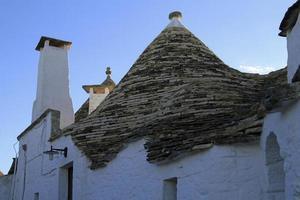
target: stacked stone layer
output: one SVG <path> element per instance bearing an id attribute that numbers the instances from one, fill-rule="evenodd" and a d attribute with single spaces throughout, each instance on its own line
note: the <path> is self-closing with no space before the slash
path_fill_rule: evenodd
<path id="1" fill-rule="evenodd" d="M 168 27 L 149 45 L 129 71 L 116 87 L 92 114 L 74 124 L 65 130 L 65 134 L 71 134 L 73 140 L 78 147 L 91 161 L 91 168 L 93 169 L 104 166 L 114 158 L 129 142 L 142 138 L 146 139 L 145 147 L 148 153 L 147 158 L 148 162 L 159 163 L 172 160 L 188 153 L 210 148 L 214 144 L 225 144 L 257 140 L 261 133 L 263 120 L 267 109 L 265 105 L 273 106 L 267 93 L 272 88 L 282 87 L 286 82 L 286 70 L 280 70 L 269 75 L 262 75 L 242 73 L 227 66 L 210 50 L 186 28 L 178 27 Z"/>

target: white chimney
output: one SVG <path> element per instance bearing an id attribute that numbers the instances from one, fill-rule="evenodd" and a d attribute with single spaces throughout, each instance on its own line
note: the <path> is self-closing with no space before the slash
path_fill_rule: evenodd
<path id="1" fill-rule="evenodd" d="M 93 112 L 103 101 L 106 97 L 115 87 L 116 86 L 114 82 L 111 78 L 111 71 L 110 67 L 107 67 L 106 69 L 106 73 L 107 77 L 106 78 L 101 84 L 91 85 L 84 85 L 83 88 L 88 94 L 89 92 L 89 114 Z"/>
<path id="2" fill-rule="evenodd" d="M 36 95 L 36 99 L 33 104 L 32 121 L 36 120 L 44 112 L 48 109 L 52 109 L 60 111 L 60 127 L 63 128 L 69 125 L 74 122 L 74 113 L 69 91 L 69 82 L 68 55 L 68 51 L 71 45 L 71 42 L 59 40 L 51 38 L 45 37 L 41 37 L 41 38 L 36 48 L 37 51 L 40 51 L 40 55 L 38 67 L 37 91 Z"/>

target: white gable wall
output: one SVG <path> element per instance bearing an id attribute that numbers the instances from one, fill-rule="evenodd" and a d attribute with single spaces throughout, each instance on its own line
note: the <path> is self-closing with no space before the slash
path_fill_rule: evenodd
<path id="1" fill-rule="evenodd" d="M 299 132 L 300 128 L 300 102 L 287 108 L 281 113 L 271 113 L 266 116 L 261 143 L 251 143 L 224 145 L 215 145 L 210 149 L 187 156 L 168 164 L 156 165 L 146 161 L 147 153 L 144 148 L 144 139 L 131 143 L 112 160 L 106 167 L 95 170 L 89 170 L 89 160 L 77 149 L 70 136 L 62 136 L 50 144 L 49 140 L 52 128 L 52 112 L 48 112 L 47 116 L 21 137 L 20 144 L 18 166 L 16 181 L 16 187 L 14 192 L 15 200 L 21 200 L 24 194 L 24 200 L 32 200 L 35 193 L 39 193 L 40 199 L 47 200 L 66 200 L 63 189 L 66 183 L 62 181 L 63 167 L 71 163 L 74 171 L 73 186 L 73 200 L 80 200 L 128 200 L 154 200 L 163 200 L 164 180 L 177 177 L 177 200 L 205 200 L 209 199 L 218 200 L 238 200 L 269 199 L 267 169 L 265 162 L 266 139 L 271 131 L 276 134 L 280 148 L 280 155 L 284 159 L 285 181 L 285 191 L 286 199 L 299 199 L 300 189 L 300 150 L 299 146 L 300 142 Z M 51 145 L 55 148 L 61 148 L 68 147 L 68 158 L 58 155 L 52 160 L 42 152 L 49 150 Z M 25 143 L 27 147 L 26 151 L 22 150 Z M 282 200 L 279 196 L 276 200 Z"/>
<path id="2" fill-rule="evenodd" d="M 0 176 L 0 200 L 8 200 L 10 195 L 12 185 L 13 175 L 6 175 L 4 176 Z"/>
<path id="3" fill-rule="evenodd" d="M 34 132 L 27 134 L 21 143 L 25 143 L 29 144 L 27 151 L 28 155 L 26 185 L 26 189 L 24 195 L 28 200 L 33 198 L 34 193 L 39 192 L 40 199 L 47 200 L 59 199 L 59 168 L 73 161 L 74 175 L 74 200 L 94 200 L 98 199 L 105 200 L 141 200 L 154 199 L 158 200 L 162 199 L 163 193 L 163 180 L 175 177 L 178 177 L 177 190 L 177 200 L 208 200 L 206 199 L 222 200 L 226 199 L 237 200 L 243 199 L 248 200 L 259 199 L 263 198 L 262 158 L 259 144 L 242 144 L 223 146 L 215 146 L 209 150 L 197 153 L 179 160 L 170 164 L 160 165 L 151 164 L 146 161 L 146 152 L 143 147 L 144 141 L 142 140 L 129 144 L 129 147 L 119 153 L 116 159 L 109 163 L 107 167 L 98 169 L 93 171 L 88 168 L 89 162 L 85 156 L 83 156 L 71 140 L 70 136 L 62 137 L 55 141 L 52 145 L 57 148 L 63 148 L 66 146 L 69 148 L 68 157 L 58 156 L 51 161 L 49 160 L 47 155 L 33 151 L 33 149 L 38 149 L 40 139 L 36 139 L 37 145 L 34 144 L 34 138 L 39 138 L 37 132 L 42 132 L 42 125 Z M 24 171 L 23 153 L 20 151 L 18 178 L 18 194 L 16 199 L 20 199 L 21 189 Z M 47 143 L 43 151 L 51 149 Z"/>
<path id="4" fill-rule="evenodd" d="M 73 162 L 76 167 L 74 165 L 74 199 L 86 199 L 82 195 L 83 183 L 81 179 L 84 179 L 84 175 L 87 170 L 88 162 L 86 158 L 81 154 L 71 140 L 70 136 L 63 136 L 54 142 L 49 142 L 51 131 L 52 122 L 51 118 L 52 112 L 49 112 L 45 118 L 20 138 L 19 145 L 19 154 L 14 194 L 14 200 L 30 200 L 34 199 L 34 194 L 39 192 L 39 198 L 42 200 L 64 200 L 60 194 L 61 185 L 59 184 L 61 172 L 61 167 Z M 63 155 L 55 155 L 53 160 L 49 160 L 49 156 L 42 152 L 50 150 L 51 144 L 55 148 L 61 148 L 68 147 L 68 155 L 66 159 Z M 25 143 L 27 147 L 26 151 L 24 151 L 23 146 Z"/>
<path id="5" fill-rule="evenodd" d="M 71 139 L 69 138 L 62 137 L 61 143 L 52 143 L 48 142 L 51 134 L 51 130 L 52 122 L 51 118 L 52 112 L 49 112 L 45 118 L 41 122 L 37 124 L 30 130 L 26 134 L 22 136 L 19 142 L 19 154 L 15 186 L 14 195 L 15 200 L 30 200 L 34 199 L 34 194 L 38 192 L 41 200 L 52 200 L 61 199 L 59 196 L 59 167 L 63 166 L 72 161 L 71 159 L 76 160 L 77 163 L 81 159 L 76 157 L 82 155 L 78 152 L 74 153 L 74 146 Z M 61 155 L 55 155 L 53 160 L 49 160 L 49 156 L 42 152 L 50 150 L 51 144 L 55 148 L 71 147 L 68 151 L 69 155 L 66 159 Z M 23 148 L 23 145 L 26 145 L 26 152 Z"/>
<path id="6" fill-rule="evenodd" d="M 284 161 L 285 183 L 285 199 L 294 200 L 300 199 L 300 150 L 299 146 L 300 142 L 300 102 L 298 102 L 286 107 L 280 112 L 271 113 L 266 116 L 264 124 L 262 137 L 261 142 L 262 149 L 266 149 L 266 141 L 268 136 L 272 133 L 277 136 L 278 143 L 280 147 L 280 155 Z M 267 171 L 265 170 L 266 178 L 267 176 Z"/>
<path id="7" fill-rule="evenodd" d="M 34 192 L 43 191 L 47 191 L 47 188 L 49 188 L 48 184 L 51 184 L 51 179 L 44 179 L 44 174 L 47 173 L 46 169 L 42 166 L 48 166 L 47 157 L 41 152 L 48 150 L 50 147 L 47 141 L 49 139 L 51 128 L 51 112 L 46 117 L 31 130 L 22 137 L 19 144 L 19 154 L 16 178 L 14 195 L 15 199 L 22 199 L 24 194 L 24 199 L 33 199 Z M 23 145 L 26 145 L 26 151 L 23 150 Z"/>
<path id="8" fill-rule="evenodd" d="M 26 171 L 24 199 L 33 199 L 34 193 L 39 192 L 40 199 L 47 200 L 59 199 L 59 180 L 60 168 L 73 161 L 74 175 L 74 200 L 95 200 L 100 198 L 104 200 L 122 199 L 127 200 L 153 199 L 162 200 L 164 180 L 177 177 L 177 196 L 177 200 L 226 199 L 236 200 L 245 199 L 269 199 L 267 170 L 265 159 L 266 140 L 270 133 L 275 133 L 280 147 L 280 155 L 284 160 L 285 182 L 285 191 L 286 199 L 296 200 L 300 198 L 300 131 L 300 101 L 285 108 L 282 112 L 269 113 L 265 119 L 261 141 L 261 145 L 255 143 L 249 144 L 217 145 L 208 150 L 190 155 L 169 164 L 159 165 L 151 164 L 146 161 L 146 152 L 143 146 L 144 141 L 142 140 L 129 144 L 127 148 L 120 152 L 116 158 L 105 167 L 93 171 L 88 168 L 90 162 L 75 146 L 70 136 L 63 136 L 52 143 L 48 142 L 51 131 L 51 113 L 47 117 L 21 138 L 15 194 L 16 200 L 21 200 L 23 194 L 25 167 L 25 153 L 21 146 L 27 143 L 26 158 Z M 56 148 L 68 147 L 68 157 L 56 156 L 52 161 L 42 152 L 50 149 L 51 144 Z"/>
<path id="9" fill-rule="evenodd" d="M 130 144 L 128 148 L 121 152 L 116 159 L 111 162 L 107 167 L 93 171 L 87 170 L 85 176 L 85 199 L 90 200 L 100 198 L 104 200 L 117 200 L 121 199 L 136 200 L 158 200 L 162 199 L 163 193 L 163 180 L 178 177 L 177 188 L 178 193 L 177 200 L 208 200 L 206 199 L 220 200 L 229 199 L 234 200 L 261 199 L 263 196 L 263 182 L 261 170 L 261 154 L 258 144 L 246 144 L 226 146 L 215 146 L 211 149 L 184 158 L 176 162 L 158 166 L 159 165 L 149 164 L 146 160 L 146 153 L 143 146 L 144 142 L 143 140 Z"/>
<path id="10" fill-rule="evenodd" d="M 163 180 L 175 177 L 178 178 L 177 188 L 178 192 L 177 197 L 178 200 L 205 200 L 209 199 L 220 200 L 228 199 L 235 200 L 245 199 L 246 200 L 261 199 L 263 196 L 263 188 L 264 182 L 262 168 L 262 154 L 258 144 L 246 144 L 223 146 L 216 146 L 209 150 L 189 156 L 172 163 L 159 166 L 146 161 L 146 152 L 143 146 L 145 141 L 141 140 L 130 144 L 128 148 L 119 153 L 116 159 L 109 163 L 107 167 L 98 169 L 93 171 L 88 168 L 89 162 L 72 143 L 70 137 L 63 137 L 55 142 L 55 146 L 61 146 L 68 145 L 70 153 L 67 159 L 61 157 L 54 161 L 50 161 L 62 166 L 73 160 L 74 176 L 74 199 L 79 200 L 93 200 L 97 199 L 106 200 L 154 200 L 152 199 L 162 200 L 163 192 Z"/>
<path id="11" fill-rule="evenodd" d="M 287 39 L 288 57 L 288 82 L 291 83 L 294 76 L 300 64 L 300 38 L 300 23 L 299 16 L 296 24 L 290 33 L 288 34 Z"/>

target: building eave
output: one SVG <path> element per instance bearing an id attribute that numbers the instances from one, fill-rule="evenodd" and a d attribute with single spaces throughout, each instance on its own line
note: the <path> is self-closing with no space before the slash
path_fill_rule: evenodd
<path id="1" fill-rule="evenodd" d="M 17 137 L 18 141 L 30 131 L 38 124 L 50 113 L 52 113 L 52 114 L 56 116 L 54 117 L 60 119 L 60 112 L 56 110 L 52 109 L 47 109 L 41 116 L 34 121 Z M 54 120 L 53 116 L 52 118 L 52 122 Z M 58 127 L 59 130 L 56 130 L 56 132 L 60 130 Z M 58 126 L 59 128 L 59 123 Z"/>
<path id="2" fill-rule="evenodd" d="M 295 3 L 289 8 L 288 9 L 282 21 L 281 22 L 279 29 L 280 31 L 279 36 L 286 37 L 289 33 L 294 27 L 298 19 L 298 17 L 300 9 L 300 2 L 299 0 Z"/>

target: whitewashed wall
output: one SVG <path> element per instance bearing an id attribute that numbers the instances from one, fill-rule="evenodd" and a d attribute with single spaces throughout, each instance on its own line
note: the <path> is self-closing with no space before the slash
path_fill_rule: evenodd
<path id="1" fill-rule="evenodd" d="M 265 158 L 266 141 L 270 133 L 275 133 L 280 147 L 280 155 L 284 160 L 285 184 L 285 198 L 279 196 L 276 200 L 286 199 L 291 200 L 296 200 L 300 198 L 300 120 L 300 102 L 287 106 L 280 111 L 268 114 L 265 119 L 260 145 L 256 143 L 215 146 L 211 149 L 188 156 L 170 164 L 160 165 L 149 164 L 146 160 L 146 153 L 143 146 L 145 141 L 141 140 L 130 144 L 106 167 L 93 171 L 88 168 L 90 162 L 77 148 L 73 143 L 70 136 L 63 136 L 52 143 L 48 142 L 51 131 L 51 112 L 38 124 L 20 139 L 20 144 L 18 168 L 16 180 L 15 200 L 21 200 L 23 195 L 25 200 L 32 200 L 35 192 L 39 192 L 40 199 L 47 200 L 64 199 L 59 196 L 61 187 L 60 182 L 61 167 L 73 162 L 74 174 L 74 200 L 115 200 L 124 199 L 133 200 L 162 199 L 163 191 L 163 180 L 178 177 L 178 200 L 204 200 L 208 199 L 219 200 L 229 199 L 234 200 L 270 199 L 268 192 L 268 176 Z M 50 149 L 51 144 L 56 148 L 69 147 L 68 157 L 56 156 L 51 162 L 43 152 Z M 27 150 L 23 151 L 22 144 L 27 144 Z M 25 170 L 27 175 L 24 180 Z M 25 189 L 23 194 L 24 185 Z"/>
<path id="2" fill-rule="evenodd" d="M 73 162 L 74 174 L 74 200 L 96 200 L 100 198 L 106 200 L 130 199 L 131 200 L 150 199 L 161 200 L 163 193 L 163 180 L 178 176 L 178 200 L 227 199 L 233 200 L 248 199 L 269 199 L 267 169 L 265 165 L 265 157 L 266 139 L 271 132 L 276 134 L 280 148 L 280 155 L 284 160 L 285 182 L 285 195 L 287 200 L 295 200 L 300 198 L 300 122 L 300 103 L 298 102 L 286 108 L 281 112 L 271 113 L 266 116 L 260 145 L 256 143 L 215 146 L 211 149 L 188 156 L 169 164 L 159 165 L 149 164 L 146 160 L 146 153 L 143 146 L 144 141 L 142 140 L 129 144 L 127 148 L 120 152 L 117 157 L 105 167 L 93 171 L 88 168 L 90 162 L 74 145 L 70 136 L 63 136 L 52 143 L 48 142 L 51 130 L 51 114 L 49 113 L 45 119 L 38 124 L 20 140 L 20 153 L 15 194 L 16 200 L 22 199 L 24 185 L 25 184 L 24 199 L 33 199 L 34 193 L 39 192 L 40 199 L 47 200 L 59 199 L 59 175 L 62 167 L 69 163 Z M 68 157 L 56 156 L 51 162 L 43 152 L 50 149 L 51 144 L 57 148 L 69 147 Z M 27 144 L 26 157 L 26 180 L 24 184 L 25 152 L 22 148 L 22 144 Z"/>
<path id="3" fill-rule="evenodd" d="M 15 199 L 22 199 L 23 195 L 25 199 L 33 199 L 34 192 L 43 191 L 47 191 L 51 182 L 50 181 L 42 177 L 46 177 L 49 172 L 47 169 L 48 164 L 48 160 L 42 152 L 48 150 L 50 146 L 47 141 L 49 139 L 51 128 L 51 113 L 47 113 L 49 114 L 39 123 L 35 127 L 22 137 L 19 143 L 19 154 L 16 178 L 14 195 Z M 25 143 L 28 149 L 25 152 L 22 148 Z M 51 196 L 51 193 L 47 194 Z M 50 187 L 55 187 L 54 185 Z"/>
<path id="4" fill-rule="evenodd" d="M 22 199 L 24 185 L 25 184 L 24 197 L 25 200 L 33 199 L 34 193 L 39 192 L 40 199 L 46 200 L 63 199 L 59 197 L 59 178 L 60 168 L 73 161 L 74 175 L 74 200 L 113 200 L 126 199 L 131 200 L 162 199 L 163 191 L 163 180 L 169 178 L 178 177 L 178 199 L 191 200 L 212 199 L 217 200 L 232 199 L 230 200 L 250 199 L 261 199 L 263 195 L 262 177 L 262 159 L 259 144 L 246 144 L 223 146 L 215 146 L 209 150 L 198 153 L 184 158 L 176 162 L 158 166 L 153 164 L 149 164 L 146 160 L 146 153 L 143 146 L 144 141 L 142 140 L 131 144 L 124 150 L 106 167 L 93 171 L 88 168 L 89 162 L 86 157 L 82 155 L 72 141 L 70 136 L 63 136 L 52 143 L 53 147 L 60 148 L 69 147 L 68 157 L 56 156 L 51 162 L 43 152 L 50 149 L 50 143 L 47 142 L 50 135 L 51 118 L 50 113 L 45 119 L 32 130 L 22 137 L 20 141 L 20 155 L 19 159 L 15 194 L 16 200 Z M 26 153 L 26 180 L 24 184 L 25 155 Z M 22 144 L 27 144 L 27 148 L 26 152 L 22 148 Z"/>
<path id="5" fill-rule="evenodd" d="M 45 118 L 20 138 L 19 145 L 18 169 L 16 174 L 16 178 L 14 194 L 14 200 L 30 200 L 34 199 L 34 194 L 39 193 L 40 200 L 64 200 L 59 195 L 59 179 L 60 167 L 61 167 L 73 161 L 82 169 L 87 170 L 87 161 L 74 145 L 69 135 L 67 138 L 63 136 L 58 140 L 53 143 L 48 142 L 51 134 L 51 112 L 49 112 Z M 65 158 L 61 155 L 56 155 L 53 160 L 49 160 L 49 156 L 42 152 L 49 150 L 51 145 L 55 148 L 61 148 L 68 147 L 69 149 L 67 158 Z M 74 193 L 81 195 L 81 188 L 82 184 L 80 180 L 75 180 L 79 178 L 79 177 L 75 175 L 73 180 L 78 183 L 74 185 Z M 79 168 L 74 166 L 74 173 L 82 174 L 78 172 Z M 22 146 L 26 144 L 27 148 L 25 152 Z M 73 199 L 85 199 L 77 196 Z M 84 178 L 81 175 L 80 178 Z"/>
<path id="6" fill-rule="evenodd" d="M 298 102 L 285 108 L 282 112 L 271 113 L 266 116 L 261 139 L 261 145 L 255 143 L 251 144 L 242 144 L 215 146 L 209 150 L 190 155 L 170 164 L 160 165 L 149 164 L 146 160 L 146 153 L 143 146 L 145 141 L 141 140 L 130 144 L 106 167 L 93 171 L 88 168 L 89 162 L 85 156 L 79 152 L 69 136 L 64 136 L 54 141 L 52 145 L 57 148 L 69 147 L 68 157 L 56 156 L 51 162 L 43 152 L 50 149 L 49 139 L 51 127 L 51 114 L 49 113 L 45 119 L 35 126 L 32 130 L 22 137 L 20 144 L 20 154 L 16 180 L 15 200 L 22 199 L 24 183 L 25 153 L 22 148 L 22 144 L 27 144 L 26 172 L 24 198 L 29 200 L 33 198 L 34 193 L 39 192 L 40 198 L 44 200 L 63 199 L 59 197 L 59 175 L 62 167 L 69 163 L 73 162 L 74 174 L 74 200 L 95 200 L 99 199 L 108 200 L 128 199 L 133 200 L 162 199 L 163 189 L 163 180 L 178 176 L 178 200 L 227 199 L 235 200 L 246 199 L 269 199 L 267 169 L 265 165 L 265 159 L 266 139 L 272 131 L 277 137 L 281 156 L 284 160 L 285 182 L 285 200 L 295 200 L 300 198 L 300 122 L 300 103 Z M 284 198 L 279 197 L 274 199 L 279 200 Z"/>
<path id="7" fill-rule="evenodd" d="M 173 163 L 159 166 L 150 164 L 146 160 L 146 154 L 143 146 L 144 142 L 142 140 L 132 144 L 126 149 L 119 154 L 117 158 L 110 163 L 106 168 L 96 170 L 95 173 L 89 170 L 85 171 L 83 182 L 86 187 L 82 190 L 85 192 L 84 199 L 93 200 L 93 199 L 114 200 L 122 199 L 135 200 L 158 200 L 162 199 L 163 191 L 163 180 L 174 177 L 178 178 L 177 188 L 178 192 L 177 196 L 178 200 L 208 200 L 206 199 L 221 200 L 262 199 L 263 193 L 262 188 L 261 159 L 261 155 L 258 144 L 246 144 L 227 146 L 216 146 L 209 150 L 185 158 Z"/>
<path id="8" fill-rule="evenodd" d="M 288 34 L 287 39 L 288 57 L 288 79 L 289 83 L 291 83 L 295 73 L 297 70 L 300 64 L 300 38 L 300 23 L 299 16 L 296 24 L 290 33 Z"/>
<path id="9" fill-rule="evenodd" d="M 280 155 L 284 160 L 285 184 L 285 199 L 290 200 L 299 200 L 300 198 L 300 141 L 300 101 L 284 108 L 281 112 L 270 113 L 266 116 L 263 129 L 263 133 L 262 137 L 261 142 L 262 149 L 266 149 L 266 141 L 268 136 L 273 133 L 277 136 L 277 140 L 280 147 Z M 265 167 L 265 175 L 267 180 L 267 170 Z M 266 188 L 267 191 L 267 185 Z"/>
<path id="10" fill-rule="evenodd" d="M 263 191 L 262 154 L 258 144 L 245 144 L 226 146 L 216 146 L 209 150 L 198 153 L 169 164 L 158 166 L 153 164 L 149 164 L 146 160 L 146 153 L 143 146 L 144 140 L 129 144 L 128 148 L 122 151 L 107 167 L 93 171 L 88 168 L 89 162 L 86 157 L 82 155 L 74 145 L 70 137 L 62 137 L 55 141 L 52 145 L 57 148 L 63 148 L 67 146 L 69 149 L 68 157 L 58 156 L 51 161 L 49 160 L 47 155 L 40 153 L 50 149 L 50 144 L 45 144 L 50 133 L 50 113 L 44 122 L 40 123 L 34 130 L 24 136 L 20 142 L 21 146 L 26 143 L 28 147 L 26 154 L 27 154 L 26 186 L 24 194 L 25 200 L 33 199 L 34 193 L 39 192 L 40 199 L 46 200 L 63 199 L 59 197 L 59 178 L 60 168 L 73 161 L 74 175 L 74 200 L 95 200 L 99 199 L 104 200 L 142 200 L 153 199 L 158 200 L 162 199 L 163 191 L 163 180 L 169 178 L 178 177 L 178 200 L 205 200 L 209 199 L 220 200 L 228 199 L 235 200 L 246 199 L 244 200 L 262 199 L 263 195 Z M 24 158 L 25 153 L 20 149 L 19 167 L 17 181 L 16 200 L 21 199 L 23 186 L 22 181 L 24 177 Z"/>
<path id="11" fill-rule="evenodd" d="M 8 200 L 10 195 L 12 183 L 13 176 L 11 175 L 7 175 L 5 176 L 1 176 L 0 179 L 0 200 Z"/>

